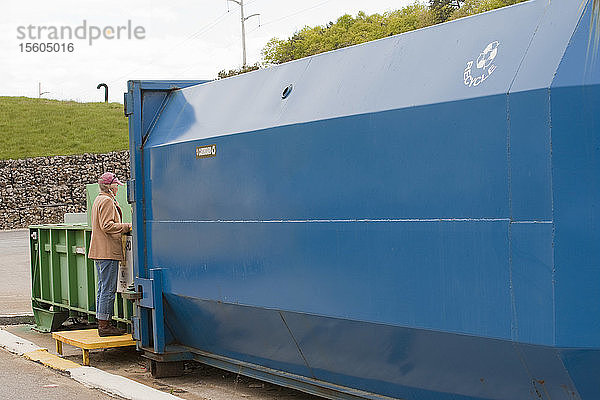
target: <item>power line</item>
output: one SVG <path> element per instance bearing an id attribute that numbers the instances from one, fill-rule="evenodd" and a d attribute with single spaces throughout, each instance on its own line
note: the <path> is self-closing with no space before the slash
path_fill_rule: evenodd
<path id="1" fill-rule="evenodd" d="M 174 46 L 169 48 L 166 52 L 161 53 L 153 58 L 145 64 L 118 77 L 110 81 L 111 83 L 119 80 L 141 69 L 153 64 L 157 60 L 162 57 L 171 53 L 185 43 L 191 40 L 196 39 L 209 31 L 219 23 L 230 11 L 226 11 L 210 23 L 205 26 L 199 30 L 195 32 L 190 35 L 185 39 Z"/>
<path id="2" fill-rule="evenodd" d="M 179 74 L 183 74 L 193 69 L 197 66 L 204 63 L 204 61 L 199 61 L 201 62 L 192 63 L 194 64 L 189 65 L 182 70 L 177 72 Z M 227 48 L 234 44 L 235 41 L 237 41 L 237 39 L 233 39 L 226 42 L 225 42 L 223 47 L 225 47 Z M 225 69 L 227 68 L 222 68 Z"/>
<path id="3" fill-rule="evenodd" d="M 197 38 L 208 32 L 221 22 L 226 17 L 231 14 L 229 10 L 227 10 L 212 21 L 187 37 L 183 40 L 167 50 L 154 57 L 146 63 L 118 77 L 107 82 L 112 84 L 138 71 L 143 68 L 153 65 L 159 58 L 171 53 L 182 45 L 189 41 Z M 332 1 L 333 0 L 325 0 L 312 6 L 305 8 L 284 16 L 265 22 L 248 32 L 248 34 L 252 33 L 264 26 L 272 24 L 292 17 L 308 11 L 312 10 Z M 88 91 L 88 89 L 84 89 L 73 97 L 76 98 Z M 244 4 L 246 6 L 257 1 L 258 0 L 250 0 Z M 245 66 L 245 46 L 243 46 L 243 51 L 244 55 L 243 60 Z M 245 17 L 246 20 L 256 14 Z M 191 68 L 187 67 L 183 72 L 187 71 Z M 244 31 L 243 40 L 245 43 L 245 33 Z M 59 87 L 66 82 L 66 80 L 59 85 Z M 239 4 L 238 1 L 244 1 L 242 0 L 236 0 L 235 2 Z M 197 65 L 198 63 L 192 65 Z"/>
<path id="4" fill-rule="evenodd" d="M 326 0 L 312 6 L 295 12 L 287 15 L 267 22 L 260 25 L 248 33 L 251 33 L 264 26 L 278 22 L 305 12 L 314 9 L 332 1 L 333 0 Z"/>
<path id="5" fill-rule="evenodd" d="M 107 82 L 110 84 L 112 84 L 140 70 L 141 69 L 154 64 L 158 59 L 163 57 L 171 53 L 185 43 L 191 40 L 196 39 L 208 32 L 213 28 L 219 24 L 226 16 L 231 15 L 229 11 L 225 11 L 215 19 L 195 32 L 194 32 L 180 42 L 152 58 L 146 63 L 122 75 Z M 89 90 L 90 89 L 84 89 L 76 94 L 74 97 L 75 99 Z M 62 86 L 65 81 L 58 86 Z"/>
<path id="6" fill-rule="evenodd" d="M 326 0 L 312 6 L 292 13 L 276 19 L 270 21 L 264 24 L 261 24 L 247 33 L 249 34 L 257 30 L 263 26 L 277 22 L 311 10 L 321 6 L 333 0 Z M 185 73 L 193 69 L 193 68 L 198 65 L 202 63 L 200 62 L 190 65 L 178 73 L 182 74 Z M 250 1 L 244 4 L 245 6 L 258 0 L 252 0 Z M 228 45 L 233 43 L 233 41 L 227 43 Z"/>

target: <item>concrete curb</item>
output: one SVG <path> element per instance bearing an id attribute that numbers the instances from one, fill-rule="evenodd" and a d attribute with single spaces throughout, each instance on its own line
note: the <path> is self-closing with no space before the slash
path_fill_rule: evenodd
<path id="1" fill-rule="evenodd" d="M 23 354 L 25 358 L 42 364 L 50 368 L 64 372 L 67 372 L 71 369 L 81 367 L 81 365 L 69 360 L 60 357 L 54 354 L 50 353 L 45 349 L 41 349 Z"/>
<path id="2" fill-rule="evenodd" d="M 29 313 L 25 314 L 10 314 L 0 315 L 0 325 L 11 325 L 34 324 L 34 315 Z"/>
<path id="3" fill-rule="evenodd" d="M 21 338 L 15 335 L 4 330 L 0 329 L 0 347 L 4 348 L 10 352 L 22 356 L 26 353 L 33 352 L 39 350 L 47 350 L 40 347 L 31 342 Z"/>
<path id="4" fill-rule="evenodd" d="M 71 378 L 89 387 L 96 388 L 114 395 L 133 400 L 145 400 L 149 399 L 164 400 L 181 399 L 168 393 L 162 392 L 158 390 L 121 376 L 112 374 L 93 367 L 81 367 L 68 370 L 70 374 Z"/>
<path id="5" fill-rule="evenodd" d="M 178 397 L 158 390 L 121 376 L 112 374 L 93 367 L 85 367 L 50 353 L 47 350 L 4 330 L 0 329 L 0 347 L 25 358 L 42 364 L 50 368 L 67 373 L 70 377 L 86 386 L 100 390 L 106 393 L 130 400 L 182 400 Z"/>

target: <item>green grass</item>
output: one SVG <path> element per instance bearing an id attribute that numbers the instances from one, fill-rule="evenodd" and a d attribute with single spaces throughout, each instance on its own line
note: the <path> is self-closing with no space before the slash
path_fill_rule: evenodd
<path id="1" fill-rule="evenodd" d="M 79 103 L 71 101 L 64 101 L 18 97 L 0 97 L 0 159 L 18 159 L 30 157 L 92 153 L 103 153 L 128 149 L 128 128 L 127 119 L 123 113 L 123 105 L 116 103 Z"/>

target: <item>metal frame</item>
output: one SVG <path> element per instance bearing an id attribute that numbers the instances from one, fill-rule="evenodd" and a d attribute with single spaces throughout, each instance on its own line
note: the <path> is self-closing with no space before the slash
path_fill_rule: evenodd
<path id="1" fill-rule="evenodd" d="M 274 384 L 291 388 L 315 395 L 331 399 L 358 400 L 358 399 L 391 400 L 392 398 L 368 392 L 332 384 L 330 383 L 264 367 L 256 364 L 248 363 L 182 346 L 167 346 L 163 354 L 157 354 L 150 348 L 142 349 L 144 357 L 159 362 L 175 362 L 193 360 L 218 368 Z"/>
<path id="2" fill-rule="evenodd" d="M 128 202 L 132 204 L 133 210 L 132 226 L 136 233 L 133 237 L 133 249 L 135 285 L 137 291 L 141 291 L 148 283 L 152 289 L 158 289 L 158 293 L 153 290 L 151 298 L 156 299 L 152 304 L 137 302 L 136 307 L 136 315 L 133 319 L 133 332 L 138 348 L 147 347 L 152 343 L 157 353 L 164 352 L 165 333 L 162 306 L 162 293 L 159 285 L 153 285 L 147 281 L 154 281 L 153 275 L 146 267 L 144 195 L 143 156 L 143 145 L 155 122 L 168 101 L 169 95 L 172 91 L 207 82 L 206 80 L 168 80 L 150 81 L 133 80 L 128 82 L 128 90 L 124 95 L 124 113 L 129 119 L 129 140 L 131 175 L 128 185 Z M 155 277 L 161 276 L 159 271 Z M 158 308 L 153 307 L 158 304 Z"/>
<path id="3" fill-rule="evenodd" d="M 93 259 L 87 258 L 91 236 L 91 228 L 86 225 L 35 225 L 30 227 L 30 234 L 32 294 L 32 306 L 38 329 L 44 331 L 52 331 L 56 329 L 70 316 L 77 316 L 86 317 L 88 322 L 95 322 L 96 302 L 97 274 Z M 133 314 L 133 303 L 117 293 L 114 306 L 114 313 L 113 320 L 126 325 L 130 325 Z"/>

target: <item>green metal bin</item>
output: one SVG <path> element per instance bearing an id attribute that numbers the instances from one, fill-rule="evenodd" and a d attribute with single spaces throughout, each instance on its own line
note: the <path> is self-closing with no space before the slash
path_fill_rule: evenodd
<path id="1" fill-rule="evenodd" d="M 48 224 L 30 226 L 31 275 L 32 283 L 32 307 L 36 325 L 39 330 L 47 332 L 57 330 L 68 317 L 79 317 L 91 322 L 95 322 L 97 284 L 97 274 L 93 259 L 87 258 L 91 237 L 91 227 L 87 224 Z M 133 303 L 117 293 L 115 301 L 113 319 L 122 324 L 130 325 L 133 312 Z M 124 199 L 126 188 L 120 191 L 118 198 L 122 207 L 124 222 L 131 222 L 131 209 Z M 94 199 L 98 195 L 97 184 L 87 186 L 88 214 Z"/>

